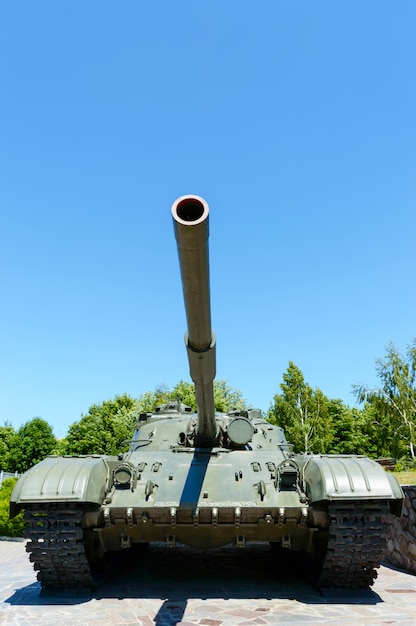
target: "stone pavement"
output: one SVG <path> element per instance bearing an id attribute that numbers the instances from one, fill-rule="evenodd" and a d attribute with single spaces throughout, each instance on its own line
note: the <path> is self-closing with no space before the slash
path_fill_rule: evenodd
<path id="1" fill-rule="evenodd" d="M 111 575 L 97 590 L 80 594 L 56 592 L 47 594 L 42 591 L 28 558 L 23 542 L 4 541 L 0 542 L 0 625 L 33 626 L 95 626 L 109 624 L 117 626 L 268 626 L 276 624 L 290 626 L 306 625 L 310 626 L 360 623 L 360 626 L 393 625 L 408 626 L 416 624 L 416 577 L 386 566 L 380 567 L 378 579 L 371 590 L 327 590 L 321 594 L 303 578 L 298 563 L 295 568 L 264 547 L 258 545 L 241 550 L 225 548 L 206 553 L 188 548 L 162 549 L 158 546 L 152 546 L 144 553 L 120 558 Z"/>

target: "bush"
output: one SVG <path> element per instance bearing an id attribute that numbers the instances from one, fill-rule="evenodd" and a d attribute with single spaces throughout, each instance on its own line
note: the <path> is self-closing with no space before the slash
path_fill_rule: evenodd
<path id="1" fill-rule="evenodd" d="M 395 471 L 407 471 L 416 470 L 416 458 L 412 458 L 409 456 L 403 456 L 397 460 Z"/>
<path id="2" fill-rule="evenodd" d="M 17 537 L 22 537 L 24 524 L 23 511 L 20 512 L 17 516 L 12 519 L 9 516 L 9 505 L 11 494 L 17 479 L 13 478 L 9 478 L 4 480 L 0 489 L 0 536 Z"/>

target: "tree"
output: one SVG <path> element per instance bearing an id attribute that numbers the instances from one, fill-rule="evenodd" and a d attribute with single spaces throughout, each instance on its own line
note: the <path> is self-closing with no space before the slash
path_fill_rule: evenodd
<path id="1" fill-rule="evenodd" d="M 135 401 L 135 408 L 136 412 L 140 413 L 153 412 L 157 406 L 167 403 L 170 398 L 175 397 L 166 385 L 162 384 L 161 385 L 157 385 L 155 389 L 151 391 L 148 391 L 138 397 Z"/>
<path id="2" fill-rule="evenodd" d="M 8 458 L 8 469 L 11 471 L 24 472 L 37 463 L 44 459 L 47 455 L 51 453 L 56 443 L 51 426 L 44 420 L 39 417 L 35 417 L 20 427 L 10 440 Z"/>
<path id="3" fill-rule="evenodd" d="M 283 428 L 289 442 L 293 444 L 295 451 L 322 453 L 327 450 L 334 437 L 334 429 L 329 408 L 329 400 L 317 387 L 314 391 L 305 381 L 302 372 L 291 360 L 287 370 L 283 375 L 283 383 L 279 384 L 283 393 L 275 395 L 269 411 L 269 418 L 271 422 L 276 424 Z"/>
<path id="4" fill-rule="evenodd" d="M 366 402 L 361 411 L 363 418 L 362 431 L 367 440 L 367 445 L 366 454 L 373 458 L 388 457 L 392 457 L 400 458 L 404 456 L 408 456 L 408 446 L 404 439 L 400 439 L 395 436 L 388 418 L 380 413 L 380 411 L 374 403 Z"/>
<path id="5" fill-rule="evenodd" d="M 382 435 L 383 441 L 389 445 L 390 454 L 400 457 L 406 448 L 411 457 L 415 459 L 416 433 L 416 339 L 408 346 L 404 357 L 391 342 L 387 346 L 385 359 L 376 359 L 376 371 L 381 383 L 380 387 L 372 389 L 364 384 L 353 385 L 354 393 L 359 401 L 367 403 L 371 408 L 374 420 L 373 424 Z"/>
<path id="6" fill-rule="evenodd" d="M 214 380 L 214 400 L 215 408 L 217 411 L 225 413 L 233 409 L 247 409 L 248 407 L 246 399 L 243 396 L 241 391 L 229 385 L 226 380 Z"/>
<path id="7" fill-rule="evenodd" d="M 153 391 L 149 391 L 134 399 L 126 394 L 90 407 L 87 414 L 82 416 L 79 422 L 73 423 L 70 427 L 66 438 L 57 443 L 54 452 L 61 454 L 103 454 L 114 455 L 127 449 L 129 440 L 131 440 L 136 423 L 140 414 L 154 411 L 156 407 L 167 402 L 171 398 L 176 398 L 195 409 L 195 397 L 193 384 L 181 380 L 172 390 L 164 385 L 159 385 Z M 233 388 L 224 381 L 214 381 L 214 399 L 217 411 L 226 411 L 232 407 L 246 408 L 246 403 L 240 391 Z"/>
<path id="8" fill-rule="evenodd" d="M 0 488 L 0 536 L 19 537 L 23 536 L 24 521 L 23 516 L 23 510 L 11 520 L 9 514 L 10 498 L 17 479 L 11 478 L 4 480 Z"/>
<path id="9" fill-rule="evenodd" d="M 194 384 L 188 381 L 181 380 L 177 383 L 172 392 L 171 395 L 172 398 L 179 400 L 186 405 L 191 407 L 195 412 L 196 408 L 196 400 Z"/>
<path id="10" fill-rule="evenodd" d="M 333 439 L 327 451 L 331 454 L 370 454 L 373 449 L 373 445 L 367 425 L 368 423 L 365 412 L 356 408 L 351 408 L 347 406 L 340 399 L 330 400 L 329 401 L 329 412 L 332 424 L 334 430 Z"/>
<path id="11" fill-rule="evenodd" d="M 0 470 L 8 471 L 9 456 L 10 446 L 12 440 L 15 433 L 14 428 L 7 422 L 5 422 L 4 426 L 0 426 Z"/>
<path id="12" fill-rule="evenodd" d="M 226 380 L 215 380 L 213 384 L 214 396 L 214 405 L 216 411 L 225 413 L 232 409 L 242 409 L 247 408 L 247 401 L 244 399 L 241 391 L 230 386 Z M 185 404 L 196 410 L 196 403 L 195 392 L 193 383 L 181 380 L 174 388 L 171 393 L 170 397 L 181 400 Z"/>
<path id="13" fill-rule="evenodd" d="M 167 387 L 162 385 L 158 386 L 154 391 L 149 391 L 139 397 L 136 401 L 136 412 L 149 412 L 154 411 L 157 406 L 166 403 L 170 399 L 176 399 L 196 410 L 195 388 L 193 383 L 181 380 L 171 390 Z M 247 408 L 247 401 L 244 399 L 241 391 L 229 385 L 226 380 L 215 380 L 213 384 L 215 410 L 219 412 L 226 412 L 234 408 L 241 409 Z"/>
<path id="14" fill-rule="evenodd" d="M 116 397 L 112 400 L 105 401 L 100 404 L 95 404 L 89 407 L 87 414 L 82 416 L 79 422 L 73 423 L 69 428 L 67 437 L 61 446 L 61 452 L 68 454 L 105 454 L 114 455 L 126 448 L 125 442 L 131 438 L 136 420 L 136 408 L 134 399 L 125 394 Z"/>

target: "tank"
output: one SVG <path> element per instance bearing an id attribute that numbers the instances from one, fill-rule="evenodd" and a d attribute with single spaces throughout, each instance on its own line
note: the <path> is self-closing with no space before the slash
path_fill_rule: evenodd
<path id="1" fill-rule="evenodd" d="M 182 544 L 209 549 L 231 544 L 243 550 L 250 542 L 267 543 L 276 548 L 270 553 L 279 568 L 279 556 L 299 552 L 316 564 L 319 586 L 364 587 L 372 584 L 384 553 L 389 514 L 401 516 L 403 493 L 396 479 L 376 462 L 364 456 L 352 455 L 294 454 L 281 428 L 268 422 L 259 409 L 235 410 L 225 414 L 215 412 L 213 386 L 216 370 L 215 335 L 211 328 L 208 238 L 209 207 L 203 197 L 188 195 L 175 200 L 172 210 L 187 321 L 185 341 L 191 377 L 195 386 L 197 413 L 177 400 L 172 400 L 150 413 L 140 414 L 128 451 L 115 457 L 102 455 L 74 456 L 50 456 L 27 471 L 18 481 L 11 497 L 11 517 L 24 508 L 26 524 L 27 549 L 43 588 L 85 588 L 96 584 L 95 574 L 113 553 L 157 542 L 171 550 Z"/>

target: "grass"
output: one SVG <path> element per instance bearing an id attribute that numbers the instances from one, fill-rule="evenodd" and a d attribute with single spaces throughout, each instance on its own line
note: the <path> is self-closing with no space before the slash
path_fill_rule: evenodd
<path id="1" fill-rule="evenodd" d="M 406 470 L 408 471 L 394 472 L 393 473 L 394 475 L 397 479 L 401 485 L 416 485 L 416 470 Z"/>

